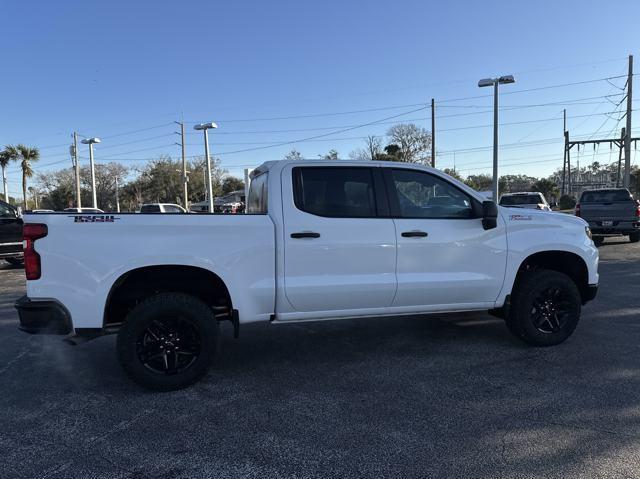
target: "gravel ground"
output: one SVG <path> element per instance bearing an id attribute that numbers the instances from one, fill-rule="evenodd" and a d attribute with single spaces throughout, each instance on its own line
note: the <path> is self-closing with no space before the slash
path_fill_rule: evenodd
<path id="1" fill-rule="evenodd" d="M 502 321 L 483 314 L 430 317 L 406 317 L 276 326 L 255 325 L 242 328 L 240 340 L 233 340 L 227 326 L 220 360 L 206 379 L 188 390 L 162 394 L 145 392 L 126 379 L 115 359 L 115 337 L 106 337 L 72 348 L 55 337 L 30 336 L 18 331 L 13 301 L 24 293 L 23 270 L 0 266 L 0 478 L 42 478 L 347 477 L 484 477 L 640 477 L 640 244 L 608 240 L 601 249 L 601 287 L 597 299 L 584 308 L 582 321 L 571 339 L 558 347 L 543 349 L 528 348 L 510 336 Z"/>

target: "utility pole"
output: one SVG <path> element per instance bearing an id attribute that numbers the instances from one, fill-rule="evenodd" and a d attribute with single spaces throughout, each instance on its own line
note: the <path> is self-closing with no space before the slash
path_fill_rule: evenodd
<path id="1" fill-rule="evenodd" d="M 616 183 L 616 187 L 619 187 L 620 183 L 621 175 L 621 163 L 622 157 L 623 145 L 625 145 L 626 132 L 626 128 L 622 126 L 621 133 L 621 138 L 620 143 L 618 163 L 617 168 Z"/>
<path id="2" fill-rule="evenodd" d="M 73 152 L 75 171 L 75 177 L 76 199 L 76 205 L 78 209 L 81 208 L 80 170 L 78 154 L 77 138 L 77 134 L 74 130 L 73 135 Z"/>
<path id="3" fill-rule="evenodd" d="M 568 145 L 567 146 L 568 138 L 566 120 L 566 108 L 563 111 L 563 134 L 565 142 L 564 145 L 563 162 L 562 183 L 561 192 L 561 196 L 565 194 L 566 174 L 567 159 Z"/>
<path id="4" fill-rule="evenodd" d="M 567 148 L 566 154 L 567 160 L 567 192 L 570 196 L 571 194 L 572 187 L 571 182 L 571 171 L 570 154 L 570 150 L 569 133 L 567 130 L 565 133 L 565 141 L 567 145 L 569 145 Z"/>
<path id="5" fill-rule="evenodd" d="M 630 186 L 631 140 L 632 128 L 632 93 L 633 71 L 633 55 L 629 55 L 628 64 L 627 95 L 626 127 L 624 144 L 625 156 L 624 185 L 625 188 L 629 188 Z"/>
<path id="6" fill-rule="evenodd" d="M 116 174 L 115 179 L 115 190 L 116 206 L 116 210 L 119 214 L 120 212 L 119 193 L 119 188 L 118 177 Z"/>
<path id="7" fill-rule="evenodd" d="M 435 148 L 436 142 L 435 144 L 436 139 L 435 126 L 435 102 L 433 98 L 431 100 L 431 134 L 432 138 L 431 153 L 431 166 L 435 169 L 436 159 L 436 152 Z"/>
<path id="8" fill-rule="evenodd" d="M 184 121 L 180 122 L 174 122 L 181 126 L 181 143 L 182 165 L 183 196 L 184 209 L 189 210 L 188 193 L 188 177 L 186 157 L 186 138 Z"/>

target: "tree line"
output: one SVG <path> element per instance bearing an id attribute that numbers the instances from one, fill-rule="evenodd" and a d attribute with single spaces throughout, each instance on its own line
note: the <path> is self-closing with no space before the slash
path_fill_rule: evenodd
<path id="1" fill-rule="evenodd" d="M 116 196 L 116 180 L 120 181 L 119 196 L 120 204 L 125 210 L 136 211 L 143 203 L 158 202 L 183 203 L 182 162 L 164 154 L 140 167 L 129 167 L 117 162 L 95 164 L 98 206 L 104 209 L 115 210 Z M 0 164 L 4 178 L 8 164 L 18 161 L 22 175 L 22 206 L 26 209 L 37 204 L 42 208 L 58 210 L 75 205 L 75 170 L 71 168 L 35 175 L 35 186 L 28 187 L 27 180 L 34 176 L 33 164 L 40 159 L 39 149 L 22 145 L 7 145 L 0 153 Z M 414 124 L 397 124 L 389 128 L 384 137 L 372 135 L 366 137 L 363 146 L 350 152 L 349 158 L 359 160 L 378 160 L 430 164 L 432 137 L 429 131 Z M 539 191 L 549 199 L 558 199 L 561 181 L 561 169 L 544 179 L 521 174 L 504 175 L 499 178 L 500 192 Z M 572 169 L 571 174 L 575 184 L 576 179 L 613 184 L 618 173 L 616 164 L 603 165 L 595 161 L 586 167 Z M 206 164 L 204 158 L 195 158 L 188 162 L 187 169 L 190 173 L 188 187 L 189 203 L 203 201 L 206 196 L 205 168 Z M 214 198 L 245 187 L 242 180 L 228 175 L 217 158 L 212 160 L 212 181 Z M 473 174 L 463 177 L 456 169 L 444 168 L 444 172 L 479 191 L 491 190 L 492 177 L 488 174 Z M 84 165 L 80 170 L 82 206 L 91 205 L 90 169 Z M 640 172 L 638 166 L 633 166 L 631 174 L 631 192 L 640 192 Z M 336 149 L 331 149 L 326 153 L 317 156 L 322 159 L 337 159 L 341 156 Z M 303 155 L 294 148 L 283 159 L 304 159 Z M 575 204 L 575 198 L 569 197 L 560 200 L 565 206 Z M 5 189 L 5 199 L 12 200 Z"/>

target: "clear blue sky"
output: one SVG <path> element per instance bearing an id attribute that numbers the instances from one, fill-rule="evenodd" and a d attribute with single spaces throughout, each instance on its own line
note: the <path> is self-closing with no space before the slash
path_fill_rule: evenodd
<path id="1" fill-rule="evenodd" d="M 451 167 L 454 161 L 463 174 L 490 172 L 491 150 L 468 150 L 491 145 L 491 97 L 447 101 L 491 93 L 476 86 L 478 78 L 513 73 L 518 83 L 504 87 L 501 102 L 505 107 L 557 103 L 539 107 L 504 109 L 501 113 L 502 172 L 546 175 L 562 165 L 562 108 L 567 108 L 572 136 L 615 132 L 617 114 L 609 116 L 622 96 L 600 97 L 620 94 L 625 78 L 527 92 L 523 90 L 626 74 L 626 55 L 640 53 L 640 2 L 564 1 L 316 1 L 170 2 L 166 1 L 34 2 L 3 1 L 0 144 L 21 142 L 41 148 L 40 172 L 69 165 L 67 146 L 72 131 L 104 139 L 96 149 L 96 161 L 116 159 L 133 166 L 164 153 L 179 157 L 174 120 L 217 121 L 220 127 L 212 136 L 212 151 L 232 174 L 240 174 L 242 168 L 281 157 L 293 147 L 309 158 L 335 147 L 344 159 L 369 134 L 383 134 L 393 121 L 411 120 L 430 129 L 429 109 L 407 114 L 434 98 L 437 103 L 437 142 L 439 167 Z M 324 134 L 349 126 L 379 121 L 394 116 L 384 122 L 310 141 L 238 153 L 231 152 Z M 190 122 L 187 155 L 202 154 L 201 136 L 193 134 Z M 609 151 L 584 152 L 581 161 L 610 161 Z M 10 192 L 18 196 L 19 177 L 15 166 L 10 169 Z M 276 120 L 266 118 L 314 115 L 328 115 Z M 335 115 L 342 112 L 377 109 L 381 110 Z"/>

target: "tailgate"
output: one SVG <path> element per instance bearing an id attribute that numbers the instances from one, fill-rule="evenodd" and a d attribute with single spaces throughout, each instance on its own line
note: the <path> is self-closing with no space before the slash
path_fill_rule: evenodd
<path id="1" fill-rule="evenodd" d="M 630 221 L 635 219 L 636 205 L 634 201 L 626 201 L 624 202 L 600 203 L 581 203 L 580 214 L 581 217 L 586 220 L 597 221 L 605 220 L 622 221 Z"/>

